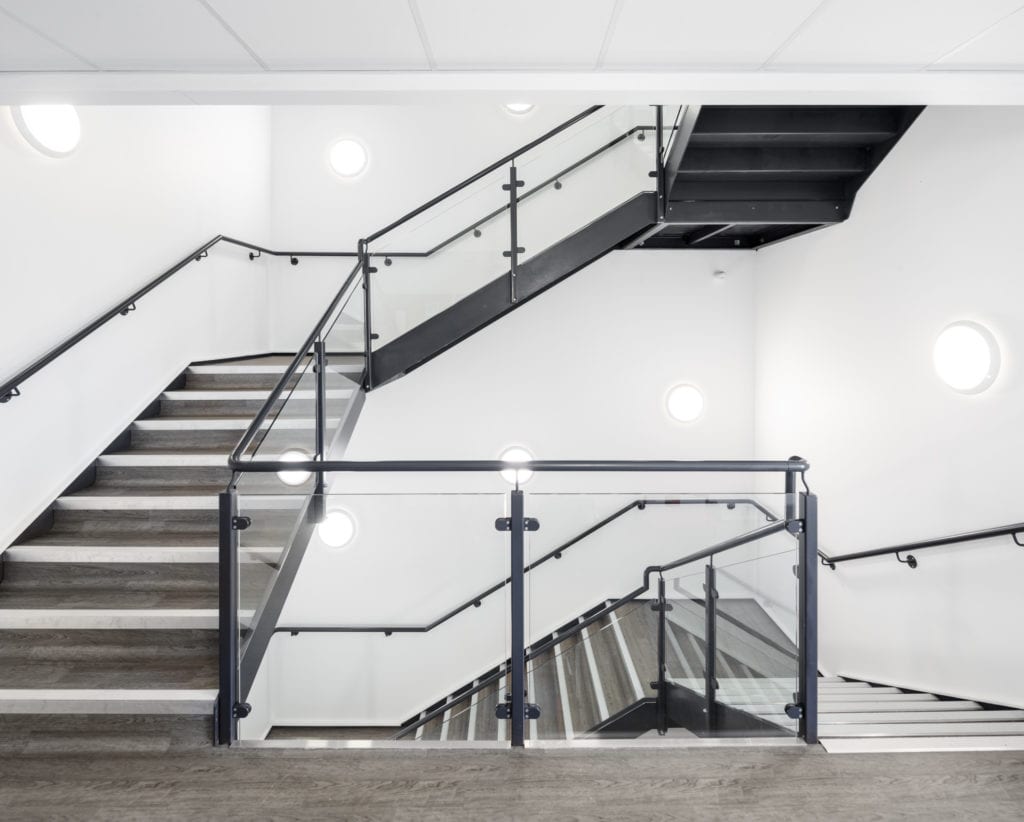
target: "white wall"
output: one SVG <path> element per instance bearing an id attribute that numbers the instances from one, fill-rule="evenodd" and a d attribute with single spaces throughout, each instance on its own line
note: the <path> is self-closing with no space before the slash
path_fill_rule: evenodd
<path id="1" fill-rule="evenodd" d="M 744 458 L 753 450 L 753 276 L 750 252 L 696 252 L 688 254 L 636 251 L 611 254 L 409 375 L 369 394 L 347 456 L 354 459 L 497 458 L 507 445 L 525 445 L 539 458 Z M 460 476 L 378 477 L 338 477 L 331 490 L 360 523 L 356 541 L 342 552 L 314 544 L 299 572 L 283 620 L 289 624 L 423 624 L 503 577 L 508 538 L 492 530 L 494 519 L 503 515 L 506 487 L 498 479 Z M 497 598 L 429 634 L 393 637 L 320 635 L 278 636 L 271 652 L 274 721 L 280 724 L 398 723 L 506 656 L 505 603 Z M 715 540 L 751 529 L 749 512 L 699 507 L 687 510 L 653 510 L 616 524 L 588 543 L 584 552 L 545 566 L 532 581 L 531 630 L 537 637 L 604 599 L 636 588 L 645 565 L 676 559 Z M 717 491 L 737 486 L 734 478 L 564 477 L 537 475 L 526 485 L 528 513 L 541 519 L 542 530 L 530 538 L 534 557 L 597 521 L 647 489 Z M 696 383 L 706 395 L 706 414 L 687 426 L 670 420 L 663 407 L 666 390 L 680 382 Z M 601 496 L 558 493 L 600 488 Z M 715 268 L 728 271 L 724 281 L 712 276 Z M 376 490 L 391 497 L 356 496 Z"/>
<path id="2" fill-rule="evenodd" d="M 848 223 L 775 246 L 757 254 L 757 449 L 763 457 L 795 452 L 811 460 L 810 483 L 820 495 L 823 548 L 834 554 L 1021 521 L 1024 397 L 1021 253 L 1018 247 L 1024 182 L 1024 109 L 927 109 L 862 190 Z M 1024 611 L 1018 585 L 1024 571 L 1024 552 L 1008 539 L 923 551 L 913 572 L 891 557 L 856 562 L 821 572 L 821 661 L 826 671 L 1024 707 L 1024 657 L 1019 652 L 1019 630 Z M 931 361 L 933 341 L 948 322 L 969 318 L 987 325 L 999 339 L 1003 356 L 1001 375 L 990 390 L 976 397 L 956 394 L 937 379 Z"/>
<path id="3" fill-rule="evenodd" d="M 262 242 L 269 236 L 269 115 L 265 107 L 82 108 L 82 143 L 70 157 L 55 160 L 38 154 L 21 139 L 7 110 L 0 111 L 0 217 L 4 237 L 0 276 L 4 321 L 0 329 L 0 375 L 12 374 L 219 232 Z M 3 514 L 0 546 L 6 546 L 185 365 L 194 360 L 263 350 L 268 346 L 265 263 L 250 263 L 242 251 L 219 248 L 148 295 L 128 317 L 116 320 L 21 386 L 22 396 L 1 407 L 0 446 L 6 463 L 0 479 Z"/>

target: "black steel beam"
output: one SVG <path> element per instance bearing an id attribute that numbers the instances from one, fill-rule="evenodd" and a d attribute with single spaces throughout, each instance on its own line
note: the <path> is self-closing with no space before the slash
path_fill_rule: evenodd
<path id="1" fill-rule="evenodd" d="M 615 248 L 622 242 L 655 223 L 656 197 L 653 193 L 643 193 L 598 218 L 567 238 L 519 263 L 516 281 L 517 303 L 510 303 L 508 289 L 509 277 L 506 273 L 372 353 L 375 384 L 381 385 L 418 367 L 602 256 Z"/>
<path id="2" fill-rule="evenodd" d="M 841 222 L 849 216 L 850 206 L 849 201 L 767 201 L 671 201 L 667 209 L 666 222 L 675 225 L 741 224 L 817 224 Z"/>

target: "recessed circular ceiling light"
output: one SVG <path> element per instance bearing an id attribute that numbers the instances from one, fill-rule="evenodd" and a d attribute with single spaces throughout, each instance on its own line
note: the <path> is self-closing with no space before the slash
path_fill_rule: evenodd
<path id="1" fill-rule="evenodd" d="M 332 169 L 340 176 L 348 178 L 355 177 L 364 171 L 368 163 L 368 154 L 364 146 L 356 140 L 349 138 L 338 140 L 331 148 L 329 156 L 329 162 Z"/>
<path id="2" fill-rule="evenodd" d="M 80 142 L 81 134 L 81 123 L 75 106 L 64 104 L 41 104 L 13 107 L 12 112 L 15 123 L 22 135 L 30 145 L 38 151 L 50 157 L 63 157 L 73 152 Z"/>
<path id="3" fill-rule="evenodd" d="M 669 392 L 666 399 L 666 409 L 672 419 L 684 423 L 693 422 L 701 416 L 704 406 L 704 396 L 695 386 L 688 384 L 674 386 Z"/>
<path id="4" fill-rule="evenodd" d="M 349 513 L 341 510 L 334 510 L 327 513 L 323 520 L 317 526 L 318 537 L 329 547 L 338 548 L 345 546 L 354 538 L 356 530 L 355 521 Z"/>
<path id="5" fill-rule="evenodd" d="M 946 327 L 936 339 L 933 352 L 934 366 L 939 377 L 951 388 L 961 393 L 970 394 L 980 393 L 992 385 L 998 375 L 1000 364 L 1000 349 L 990 330 L 974 321 L 958 321 Z"/>
<path id="6" fill-rule="evenodd" d="M 516 115 L 524 115 L 533 110 L 535 104 L 519 102 L 520 103 L 508 103 L 504 104 L 504 107 L 507 112 Z"/>
<path id="7" fill-rule="evenodd" d="M 532 461 L 534 456 L 526 449 L 518 446 L 514 446 L 506 449 L 500 456 L 500 460 L 511 465 Z M 517 484 L 521 485 L 529 480 L 533 475 L 533 470 L 509 468 L 500 472 L 502 478 L 510 484 Z"/>

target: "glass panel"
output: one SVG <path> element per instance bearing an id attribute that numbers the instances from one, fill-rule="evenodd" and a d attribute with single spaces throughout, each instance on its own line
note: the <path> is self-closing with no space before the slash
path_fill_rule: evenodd
<path id="1" fill-rule="evenodd" d="M 763 730 L 770 734 L 775 726 L 795 735 L 799 722 L 786 716 L 784 706 L 793 701 L 799 686 L 799 658 L 797 640 L 798 581 L 794 571 L 798 561 L 798 542 L 787 531 L 725 553 L 716 558 L 716 629 L 718 700 L 721 705 L 756 717 L 770 724 Z"/>
<path id="2" fill-rule="evenodd" d="M 502 254 L 510 248 L 509 193 L 501 189 L 509 180 L 507 168 L 501 168 L 375 241 L 370 249 L 372 265 L 379 270 L 371 276 L 372 298 L 372 330 L 378 337 L 373 346 L 382 346 L 507 272 L 509 262 Z"/>
<path id="3" fill-rule="evenodd" d="M 524 181 L 518 210 L 519 244 L 526 251 L 519 256 L 521 264 L 644 191 L 655 191 L 657 182 L 648 174 L 656 169 L 655 109 L 650 106 L 605 107 L 572 130 L 544 144 L 517 161 L 518 176 Z"/>
<path id="4" fill-rule="evenodd" d="M 314 727 L 307 735 L 357 739 L 390 739 L 447 699 L 454 705 L 423 730 L 433 734 L 446 722 L 451 741 L 467 741 L 469 717 L 458 696 L 509 659 L 507 586 L 509 534 L 495 530 L 495 520 L 506 515 L 507 494 L 390 494 L 354 493 L 304 496 L 241 493 L 238 512 L 253 523 L 240 533 L 240 663 L 242 686 L 252 682 L 251 701 L 279 726 Z M 499 696 L 495 689 L 481 692 L 475 702 L 493 718 Z M 415 742 L 415 729 L 402 738 Z"/>
<path id="5" fill-rule="evenodd" d="M 658 680 L 659 624 L 657 573 L 650 575 L 645 587 L 645 568 L 667 565 L 710 546 L 764 527 L 783 504 L 783 495 L 734 493 L 704 494 L 633 491 L 570 494 L 538 492 L 526 495 L 526 515 L 540 521 L 540 530 L 527 534 L 527 641 L 537 644 L 565 635 L 565 640 L 539 657 L 533 669 L 533 683 L 526 683 L 530 701 L 540 704 L 541 716 L 530 731 L 539 740 L 594 734 L 634 738 L 657 729 L 657 690 L 650 685 Z M 686 736 L 707 734 L 705 592 L 705 559 L 664 573 L 668 610 L 665 615 L 665 662 L 669 696 L 661 707 L 672 735 Z M 625 597 L 631 600 L 581 633 L 572 630 L 580 620 Z M 735 553 L 738 561 L 754 554 Z"/>

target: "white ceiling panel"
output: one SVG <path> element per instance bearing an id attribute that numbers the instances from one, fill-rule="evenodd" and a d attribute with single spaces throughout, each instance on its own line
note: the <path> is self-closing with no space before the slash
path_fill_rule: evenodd
<path id="1" fill-rule="evenodd" d="M 258 68 L 257 64 L 237 41 L 196 0 L 19 0 L 0 0 L 1 6 L 104 70 L 242 70 Z"/>
<path id="2" fill-rule="evenodd" d="M 931 67 L 937 69 L 974 69 L 1019 70 L 1024 69 L 1024 8 L 984 32 L 976 38 L 938 61 Z"/>
<path id="3" fill-rule="evenodd" d="M 0 10 L 0 71 L 41 71 L 64 70 L 85 70 L 91 67 L 63 49 L 12 19 Z"/>
<path id="4" fill-rule="evenodd" d="M 1020 0 L 864 0 L 826 0 L 819 12 L 810 19 L 772 61 L 771 67 L 778 69 L 915 69 L 927 66 L 1021 6 Z"/>
<path id="5" fill-rule="evenodd" d="M 708 2 L 649 0 L 623 0 L 620 14 L 611 35 L 603 66 L 609 68 L 686 68 L 690 67 L 759 68 L 791 34 L 819 6 L 820 0 L 714 0 Z"/>
<path id="6" fill-rule="evenodd" d="M 613 0 L 455 0 L 415 0 L 437 67 L 444 69 L 560 68 L 565 69 L 593 68 L 597 63 L 614 5 Z"/>
<path id="7" fill-rule="evenodd" d="M 210 4 L 260 57 L 270 70 L 345 70 L 426 69 L 429 65 L 407 0 L 208 0 Z"/>

